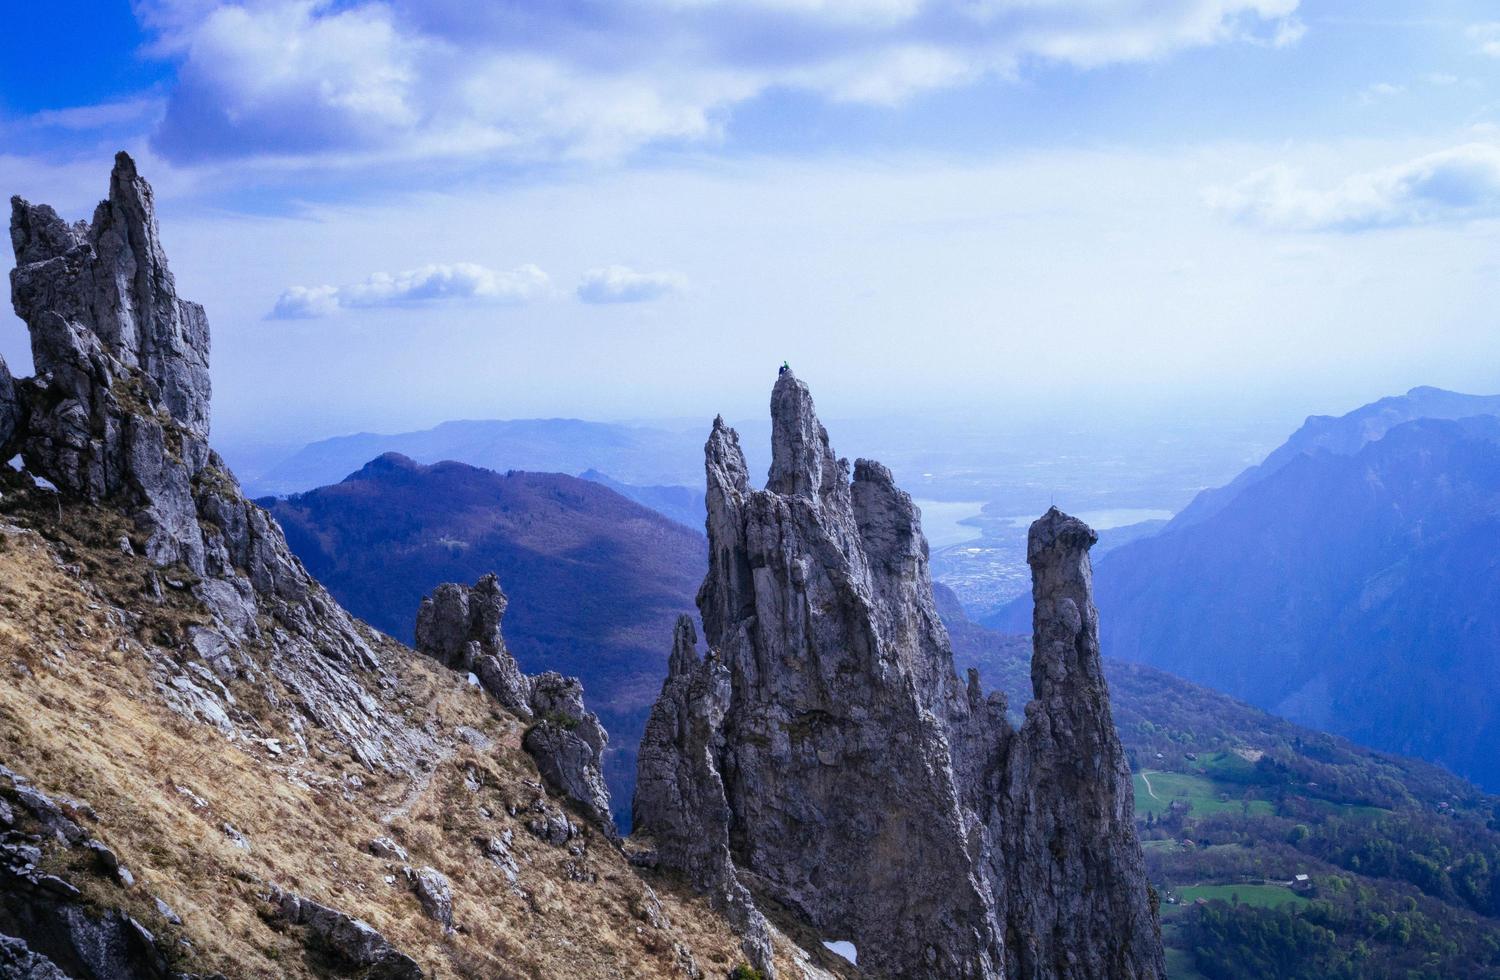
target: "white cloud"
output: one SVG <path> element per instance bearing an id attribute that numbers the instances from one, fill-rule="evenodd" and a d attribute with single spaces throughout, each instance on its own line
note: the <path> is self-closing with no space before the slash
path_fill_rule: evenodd
<path id="1" fill-rule="evenodd" d="M 1378 82 L 1370 85 L 1360 94 L 1360 102 L 1364 104 L 1371 104 L 1400 95 L 1406 91 L 1405 85 L 1386 82 Z"/>
<path id="2" fill-rule="evenodd" d="M 313 287 L 295 286 L 287 288 L 277 300 L 268 319 L 306 319 L 332 315 L 340 310 L 339 287 L 326 285 Z"/>
<path id="3" fill-rule="evenodd" d="M 154 145 L 180 161 L 254 156 L 306 160 L 470 158 L 539 159 L 615 157 L 653 141 L 713 139 L 733 107 L 772 89 L 798 89 L 833 100 L 892 106 L 918 93 L 962 85 L 987 76 L 1013 77 L 1034 60 L 1088 67 L 1161 58 L 1183 48 L 1236 41 L 1282 46 L 1302 36 L 1296 0 L 828 0 L 640 0 L 636 3 L 494 4 L 407 0 L 266 0 L 238 6 L 200 0 L 154 0 L 141 9 L 144 22 L 159 35 L 151 50 L 181 63 Z"/>
<path id="4" fill-rule="evenodd" d="M 1474 142 L 1439 151 L 1386 168 L 1352 174 L 1333 186 L 1321 189 L 1309 187 L 1296 171 L 1282 164 L 1264 169 L 1229 187 L 1212 189 L 1206 194 L 1209 204 L 1240 221 L 1281 229 L 1354 231 L 1461 221 L 1500 216 L 1500 143 Z"/>
<path id="5" fill-rule="evenodd" d="M 1470 39 L 1477 43 L 1479 53 L 1491 57 L 1500 58 L 1500 22 L 1488 22 L 1473 25 L 1469 27 L 1467 33 Z"/>
<path id="6" fill-rule="evenodd" d="M 641 272 L 619 265 L 591 269 L 585 273 L 576 291 L 577 297 L 584 302 L 594 304 L 627 303 L 651 301 L 679 294 L 687 288 L 685 277 L 673 272 Z"/>
<path id="7" fill-rule="evenodd" d="M 430 265 L 396 274 L 376 273 L 361 282 L 342 286 L 293 286 L 282 292 L 268 319 L 301 319 L 328 316 L 347 309 L 414 306 L 446 301 L 482 301 L 510 305 L 522 304 L 545 294 L 550 288 L 550 278 L 538 266 L 526 264 L 508 272 L 498 272 L 473 263 Z"/>

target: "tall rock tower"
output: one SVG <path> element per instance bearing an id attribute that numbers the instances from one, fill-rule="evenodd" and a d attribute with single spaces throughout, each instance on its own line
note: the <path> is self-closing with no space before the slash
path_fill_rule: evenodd
<path id="1" fill-rule="evenodd" d="M 766 490 L 751 489 L 737 434 L 716 419 L 706 449 L 710 569 L 697 598 L 710 650 L 699 658 L 689 622 L 679 626 L 668 678 L 642 743 L 634 813 L 637 832 L 655 841 L 661 862 L 681 868 L 729 907 L 758 891 L 791 910 L 828 938 L 850 938 L 870 973 L 903 977 L 1156 977 L 1163 963 L 1132 821 L 1129 775 L 1109 714 L 1088 587 L 1087 527 L 1053 512 L 1031 529 L 1040 610 L 1048 610 L 1033 671 L 1038 693 L 1020 733 L 1007 724 L 1003 696 L 984 697 L 974 676 L 959 685 L 947 635 L 935 610 L 918 509 L 879 463 L 861 460 L 852 468 L 833 453 L 806 386 L 788 370 L 771 395 L 773 465 Z M 752 932 L 765 926 L 752 907 L 743 918 Z M 1071 530 L 1047 535 L 1058 520 Z"/>

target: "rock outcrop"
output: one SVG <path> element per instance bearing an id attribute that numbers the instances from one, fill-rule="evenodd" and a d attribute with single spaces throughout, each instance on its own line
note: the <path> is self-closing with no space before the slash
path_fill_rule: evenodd
<path id="1" fill-rule="evenodd" d="M 345 913 L 298 895 L 273 887 L 267 900 L 277 918 L 288 925 L 303 927 L 311 945 L 325 950 L 339 967 L 356 970 L 372 980 L 420 980 L 425 975 L 416 962 L 396 948 L 372 926 Z"/>
<path id="2" fill-rule="evenodd" d="M 532 756 L 550 788 L 574 801 L 588 818 L 613 839 L 618 834 L 610 818 L 610 797 L 601 771 L 608 735 L 596 715 L 584 706 L 582 682 L 550 670 L 534 677 L 525 675 L 503 641 L 502 621 L 508 602 L 494 574 L 486 574 L 472 587 L 456 583 L 442 583 L 421 603 L 415 630 L 415 647 L 453 669 L 472 673 L 489 695 L 524 720 L 532 722 L 523 739 L 523 747 Z"/>
<path id="3" fill-rule="evenodd" d="M 56 868 L 64 863 L 57 855 L 98 854 L 97 870 L 124 888 L 135 883 L 107 846 L 91 837 L 81 824 L 92 809 L 76 801 L 56 799 L 36 788 L 25 778 L 0 764 L 0 826 L 0 941 L 0 977 L 36 978 L 107 977 L 123 980 L 165 980 L 169 974 L 166 958 L 156 938 L 144 925 L 119 908 L 98 908 L 85 899 L 80 888 L 65 877 L 43 870 L 43 865 Z"/>
<path id="4" fill-rule="evenodd" d="M 107 197 L 88 222 L 66 223 L 51 207 L 12 197 L 11 238 L 17 263 L 11 274 L 13 307 L 28 326 L 36 375 L 15 383 L 0 365 L 0 452 L 18 448 L 27 471 L 50 482 L 66 499 L 100 505 L 128 515 L 134 528 L 120 544 L 157 567 L 148 588 L 188 590 L 212 618 L 190 627 L 185 638 L 204 670 L 186 666 L 160 649 L 148 651 L 161 691 L 184 713 L 208 720 L 233 735 L 233 703 L 223 683 L 237 678 L 264 685 L 266 672 L 248 650 L 268 652 L 270 675 L 313 723 L 327 730 L 365 765 L 406 769 L 427 747 L 425 737 L 373 708 L 360 674 L 379 676 L 384 672 L 365 631 L 308 576 L 265 511 L 244 498 L 235 479 L 208 443 L 210 409 L 209 326 L 201 306 L 178 297 L 157 228 L 152 191 L 126 153 L 117 154 Z"/>
<path id="5" fill-rule="evenodd" d="M 420 604 L 415 629 L 415 648 L 455 670 L 473 673 L 487 691 L 509 710 L 526 720 L 532 717 L 531 701 L 532 683 L 523 673 L 505 645 L 501 625 L 508 602 L 494 574 L 486 574 L 472 587 L 456 583 L 442 583 Z"/>
<path id="6" fill-rule="evenodd" d="M 724 722 L 731 702 L 732 681 L 728 670 L 712 649 L 700 660 L 696 651 L 697 636 L 691 618 L 684 615 L 677 620 L 668 678 L 650 716 L 639 752 L 639 773 L 633 804 L 636 836 L 652 838 L 658 848 L 653 858 L 661 865 L 683 871 L 742 935 L 742 948 L 751 964 L 771 978 L 775 976 L 769 925 L 739 876 L 730 849 L 730 811 L 719 766 L 725 750 Z"/>
<path id="7" fill-rule="evenodd" d="M 1129 777 L 1114 730 L 1099 664 L 1095 615 L 1088 596 L 1087 527 L 1054 511 L 1031 529 L 1038 595 L 1049 617 L 1036 630 L 1036 696 L 1019 733 L 1006 722 L 1003 696 L 984 697 L 973 674 L 963 686 L 954 673 L 948 637 L 935 610 L 918 510 L 880 464 L 859 460 L 852 469 L 834 454 L 805 386 L 787 371 L 771 395 L 773 461 L 766 490 L 752 490 L 736 433 L 716 419 L 706 447 L 710 568 L 698 597 L 709 650 L 699 657 L 690 621 L 679 624 L 666 682 L 641 747 L 634 816 L 638 833 L 654 842 L 660 862 L 683 871 L 727 906 L 749 886 L 795 913 L 823 935 L 855 942 L 862 969 L 888 976 L 1140 978 L 1163 975 L 1162 954 L 1133 827 Z"/>

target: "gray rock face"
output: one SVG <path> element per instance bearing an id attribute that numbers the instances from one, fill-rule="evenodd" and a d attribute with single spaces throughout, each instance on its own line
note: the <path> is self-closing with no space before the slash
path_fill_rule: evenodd
<path id="1" fill-rule="evenodd" d="M 81 890 L 68 880 L 41 870 L 43 862 L 62 852 L 72 857 L 94 856 L 98 869 L 126 888 L 133 882 L 110 848 L 90 838 L 68 814 L 92 813 L 83 803 L 43 793 L 20 775 L 0 766 L 0 788 L 10 793 L 21 813 L 11 812 L 23 832 L 0 833 L 0 921 L 6 933 L 0 936 L 0 977 L 26 977 L 44 980 L 66 976 L 119 978 L 123 980 L 164 980 L 168 966 L 153 934 L 119 908 L 101 908 L 84 901 Z"/>
<path id="2" fill-rule="evenodd" d="M 712 648 L 701 661 L 696 651 L 697 634 L 691 618 L 683 615 L 676 624 L 668 677 L 648 721 L 638 755 L 638 778 L 633 804 L 635 835 L 655 840 L 658 863 L 684 871 L 740 934 L 749 963 L 771 977 L 775 976 L 769 925 L 740 879 L 730 851 L 730 812 L 720 769 L 726 743 L 723 726 L 732 698 L 731 674 Z"/>
<path id="3" fill-rule="evenodd" d="M 50 959 L 32 950 L 23 940 L 0 934 L 0 976 L 12 980 L 70 980 Z"/>
<path id="4" fill-rule="evenodd" d="M 618 835 L 610 819 L 610 798 L 602 776 L 602 762 L 608 736 L 596 715 L 585 708 L 580 680 L 549 671 L 531 678 L 523 673 L 503 642 L 502 621 L 508 602 L 493 573 L 485 575 L 472 587 L 446 582 L 423 600 L 419 609 L 415 634 L 416 648 L 453 669 L 472 672 L 495 699 L 524 720 L 534 722 L 523 737 L 523 746 L 532 757 L 550 788 L 574 801 L 591 821 L 613 838 Z"/>
<path id="5" fill-rule="evenodd" d="M 50 207 L 12 198 L 11 237 L 17 263 L 11 274 L 13 307 L 30 328 L 36 376 L 22 386 L 29 417 L 24 443 L 28 464 L 65 492 L 93 500 L 118 502 L 132 513 L 146 538 L 145 552 L 161 565 L 180 561 L 198 573 L 203 565 L 203 544 L 197 526 L 191 481 L 209 464 L 208 326 L 202 307 L 179 299 L 159 241 L 151 190 L 126 154 L 119 154 L 111 177 L 109 197 L 97 207 L 91 225 L 68 225 Z"/>
<path id="6" fill-rule="evenodd" d="M 1006 765 L 1004 790 L 990 828 L 1000 842 L 995 874 L 1007 881 L 1011 896 L 1009 960 L 1015 975 L 1032 976 L 1137 978 L 1162 975 L 1158 921 L 1144 898 L 1149 888 L 1135 831 L 1130 770 L 1112 721 L 1102 668 L 1088 550 L 1098 537 L 1086 524 L 1053 508 L 1029 528 L 1028 561 L 1033 573 L 1034 618 L 1032 675 L 1034 699 L 1026 708 L 1026 720 L 1011 743 Z"/>
<path id="7" fill-rule="evenodd" d="M 420 604 L 415 631 L 416 649 L 433 657 L 452 669 L 474 673 L 488 692 L 511 711 L 524 719 L 531 719 L 532 685 L 504 644 L 501 625 L 508 601 L 492 572 L 484 576 L 472 587 L 454 583 L 442 583 Z"/>
<path id="8" fill-rule="evenodd" d="M 0 462 L 8 461 L 18 449 L 17 438 L 25 433 L 25 409 L 17 394 L 13 378 L 3 357 L 0 357 Z"/>
<path id="9" fill-rule="evenodd" d="M 289 924 L 305 927 L 310 938 L 349 967 L 364 969 L 371 980 L 419 980 L 425 975 L 412 958 L 396 949 L 386 938 L 368 924 L 337 910 L 297 895 L 273 887 L 268 900 L 278 917 Z"/>
<path id="10" fill-rule="evenodd" d="M 576 802 L 585 815 L 612 837 L 616 834 L 610 815 L 610 796 L 603 780 L 602 767 L 608 736 L 596 715 L 584 707 L 582 683 L 576 678 L 549 671 L 532 679 L 531 708 L 535 722 L 523 738 L 523 748 L 532 756 L 548 785 Z"/>
<path id="11" fill-rule="evenodd" d="M 442 873 L 431 867 L 424 866 L 418 869 L 406 868 L 405 872 L 426 916 L 438 922 L 446 928 L 452 928 L 453 910 L 452 892 L 449 880 Z"/>
<path id="12" fill-rule="evenodd" d="M 1009 728 L 1002 696 L 984 697 L 974 676 L 963 686 L 954 674 L 949 641 L 935 609 L 918 511 L 882 465 L 861 460 L 852 469 L 833 453 L 806 387 L 788 372 L 778 379 L 771 401 L 773 458 L 767 490 L 752 490 L 736 434 L 716 419 L 706 447 L 710 568 L 698 597 L 709 653 L 699 658 L 690 621 L 679 623 L 667 679 L 642 742 L 635 807 L 636 828 L 655 843 L 661 863 L 681 869 L 712 894 L 726 895 L 749 884 L 797 913 L 825 935 L 850 937 L 859 949 L 861 969 L 888 976 L 1133 978 L 1162 975 L 1162 958 L 1132 825 L 1130 789 L 1098 670 L 1097 640 L 1088 675 L 1087 624 L 1080 614 L 1070 677 L 1040 686 L 1021 734 Z M 1039 565 L 1039 594 L 1067 588 L 1075 611 L 1087 602 L 1086 548 L 1081 582 Z M 1056 661 L 1056 635 L 1038 630 L 1038 663 Z M 1066 853 L 1054 858 L 1048 845 L 1060 840 Z"/>
<path id="13" fill-rule="evenodd" d="M 11 237 L 17 263 L 11 274 L 13 308 L 29 327 L 36 376 L 14 383 L 0 366 L 0 452 L 17 446 L 28 469 L 52 482 L 66 498 L 116 508 L 133 519 L 136 531 L 121 547 L 145 555 L 167 581 L 190 589 L 213 619 L 183 639 L 212 669 L 149 650 L 157 686 L 169 705 L 234 735 L 233 703 L 220 678 L 265 679 L 247 649 L 266 651 L 281 697 L 290 696 L 314 725 L 326 729 L 366 765 L 407 771 L 430 746 L 427 735 L 376 709 L 366 684 L 379 683 L 382 668 L 361 627 L 308 576 L 265 511 L 246 500 L 222 460 L 209 448 L 209 327 L 202 307 L 179 297 L 158 234 L 152 192 L 124 152 L 115 160 L 108 194 L 89 223 L 68 224 L 50 207 L 12 198 Z"/>

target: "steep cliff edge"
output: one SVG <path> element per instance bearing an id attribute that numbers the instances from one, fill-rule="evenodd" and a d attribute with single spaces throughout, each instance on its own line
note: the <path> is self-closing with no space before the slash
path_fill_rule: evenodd
<path id="1" fill-rule="evenodd" d="M 747 888 L 791 910 L 827 937 L 854 941 L 863 968 L 887 976 L 1132 978 L 1162 976 L 1162 953 L 1133 824 L 1129 774 L 1114 731 L 1100 666 L 1086 555 L 1092 531 L 1054 511 L 1032 526 L 1032 562 L 1041 609 L 1033 673 L 1036 698 L 1019 733 L 1007 724 L 1003 697 L 984 697 L 974 675 L 962 686 L 954 673 L 950 643 L 935 609 L 918 511 L 879 463 L 837 459 L 805 386 L 787 371 L 778 380 L 771 399 L 773 460 L 766 490 L 752 490 L 736 433 L 716 419 L 706 447 L 710 568 L 698 598 L 709 650 L 700 658 L 688 622 L 679 627 L 667 679 L 642 744 L 635 807 L 636 831 L 655 843 L 660 861 L 681 869 L 724 906 Z"/>
<path id="2" fill-rule="evenodd" d="M 365 626 L 342 610 L 289 553 L 278 525 L 244 496 L 209 444 L 208 323 L 200 306 L 179 299 L 158 238 L 150 188 L 122 153 L 92 223 L 66 224 L 50 208 L 12 199 L 13 305 L 30 330 L 36 377 L 14 381 L 0 363 L 0 459 L 20 452 L 25 470 L 0 465 L 0 938 L 0 974 L 92 980 L 174 977 L 533 977 L 722 975 L 743 959 L 735 932 L 702 900 L 632 868 L 605 829 L 571 813 L 523 749 L 526 719 L 449 670 Z M 569 734 L 570 717 L 585 715 L 575 687 L 536 681 L 530 700 Z M 787 970 L 800 954 L 782 942 L 775 953 Z"/>

